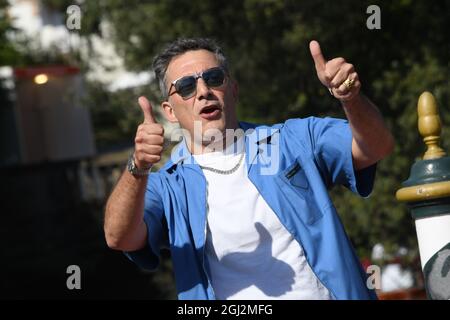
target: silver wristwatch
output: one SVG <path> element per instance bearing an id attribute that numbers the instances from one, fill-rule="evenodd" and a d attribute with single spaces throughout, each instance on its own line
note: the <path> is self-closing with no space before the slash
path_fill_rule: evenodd
<path id="1" fill-rule="evenodd" d="M 127 165 L 127 169 L 132 175 L 139 176 L 146 176 L 150 174 L 152 166 L 145 168 L 138 168 L 138 167 L 135 162 L 134 156 L 133 152 L 129 157 Z"/>

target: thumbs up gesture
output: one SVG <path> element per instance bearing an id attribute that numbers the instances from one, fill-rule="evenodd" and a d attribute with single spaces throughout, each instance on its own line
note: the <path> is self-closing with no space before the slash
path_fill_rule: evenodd
<path id="1" fill-rule="evenodd" d="M 323 55 L 319 43 L 316 41 L 310 41 L 310 51 L 315 64 L 316 71 L 319 79 L 323 85 L 327 87 L 332 95 L 343 102 L 349 101 L 359 94 L 361 86 L 358 76 L 352 64 L 346 62 L 344 58 L 340 57 L 327 61 Z"/>
<path id="2" fill-rule="evenodd" d="M 148 168 L 152 165 L 160 161 L 164 142 L 164 127 L 156 122 L 153 114 L 152 107 L 148 99 L 141 95 L 138 100 L 139 105 L 142 110 L 144 117 L 143 123 L 139 125 L 135 139 L 135 151 L 134 156 L 136 165 L 140 169 Z"/>

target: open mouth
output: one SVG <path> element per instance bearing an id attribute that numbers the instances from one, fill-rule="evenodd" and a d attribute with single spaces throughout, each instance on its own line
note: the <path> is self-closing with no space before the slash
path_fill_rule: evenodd
<path id="1" fill-rule="evenodd" d="M 210 105 L 212 106 L 207 106 L 201 109 L 200 114 L 211 114 L 215 112 L 216 111 L 220 111 L 221 109 L 216 105 Z"/>
<path id="2" fill-rule="evenodd" d="M 216 120 L 220 118 L 222 109 L 217 105 L 211 105 L 209 106 L 203 107 L 200 112 L 200 117 L 207 120 Z"/>

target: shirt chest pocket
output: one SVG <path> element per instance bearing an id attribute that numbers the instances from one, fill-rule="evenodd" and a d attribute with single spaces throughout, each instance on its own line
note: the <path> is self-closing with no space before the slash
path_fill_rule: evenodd
<path id="1" fill-rule="evenodd" d="M 308 189 L 309 186 L 307 178 L 304 171 L 300 166 L 298 162 L 296 162 L 288 168 L 285 172 L 284 174 L 287 180 L 291 185 L 304 189 Z"/>
<path id="2" fill-rule="evenodd" d="M 309 182 L 303 167 L 296 161 L 280 173 L 280 178 L 283 180 L 284 184 L 288 189 L 286 195 L 295 207 L 297 212 L 304 222 L 308 224 L 312 224 L 322 217 L 322 213 L 314 196 L 312 187 Z"/>

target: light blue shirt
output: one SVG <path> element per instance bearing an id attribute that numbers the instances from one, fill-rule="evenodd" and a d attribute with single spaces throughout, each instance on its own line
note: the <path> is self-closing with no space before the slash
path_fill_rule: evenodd
<path id="1" fill-rule="evenodd" d="M 348 122 L 340 119 L 311 117 L 304 119 L 290 119 L 284 123 L 271 126 L 258 126 L 241 121 L 240 126 L 247 133 L 245 137 L 246 158 L 249 178 L 284 226 L 302 247 L 309 265 L 317 277 L 328 290 L 334 299 L 376 299 L 375 291 L 367 289 L 366 282 L 367 276 L 361 266 L 328 194 L 328 189 L 337 184 L 343 185 L 361 196 L 366 197 L 371 193 L 375 175 L 376 165 L 354 172 L 352 156 L 352 135 Z M 167 246 L 171 250 L 177 290 L 179 299 L 215 299 L 214 292 L 208 275 L 204 252 L 206 236 L 206 182 L 202 171 L 189 152 L 185 143 L 181 142 L 172 154 L 172 158 L 158 172 L 150 174 L 145 197 L 145 208 L 144 219 L 148 229 L 148 246 L 141 250 L 125 254 L 142 268 L 153 270 L 158 266 L 160 249 Z"/>

